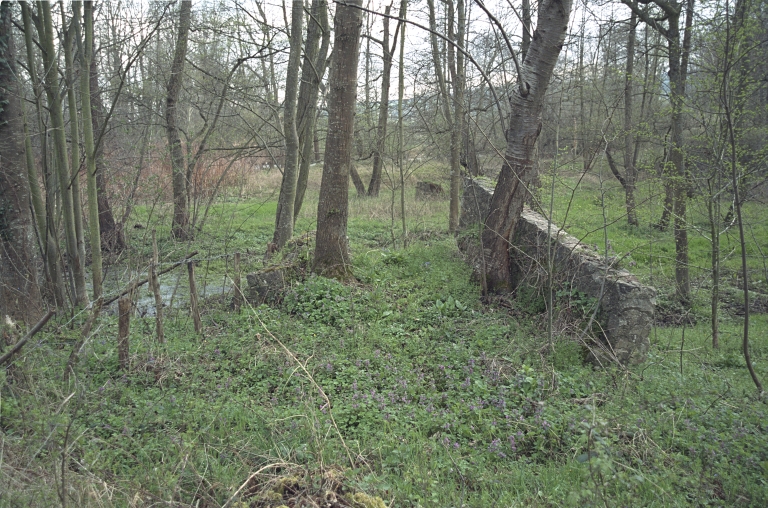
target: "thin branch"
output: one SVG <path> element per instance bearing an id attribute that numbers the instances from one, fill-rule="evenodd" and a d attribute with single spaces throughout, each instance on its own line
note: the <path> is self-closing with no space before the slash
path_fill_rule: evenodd
<path id="1" fill-rule="evenodd" d="M 380 16 L 399 21 L 401 23 L 405 23 L 409 24 L 435 35 L 454 47 L 466 57 L 475 67 L 481 75 L 484 81 L 488 84 L 500 114 L 502 131 L 506 132 L 503 119 L 504 117 L 501 107 L 501 103 L 495 91 L 494 86 L 481 67 L 471 54 L 444 35 L 425 26 L 416 22 L 402 18 L 398 16 L 384 14 L 370 9 L 355 5 L 348 4 L 343 0 L 334 0 L 334 3 L 350 7 L 356 8 L 364 12 Z"/>

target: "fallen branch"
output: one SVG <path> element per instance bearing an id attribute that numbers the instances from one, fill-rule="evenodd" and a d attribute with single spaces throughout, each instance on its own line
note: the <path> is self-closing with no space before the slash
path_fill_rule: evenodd
<path id="1" fill-rule="evenodd" d="M 236 491 L 229 500 L 226 501 L 222 508 L 229 508 L 243 489 L 258 475 L 264 471 L 271 468 L 281 467 L 291 465 L 289 464 L 280 462 L 267 465 L 261 468 L 255 472 L 251 474 L 248 478 Z"/>
<path id="2" fill-rule="evenodd" d="M 23 347 L 26 342 L 42 329 L 42 328 L 55 313 L 55 311 L 51 310 L 21 339 L 14 345 L 12 349 L 5 354 L 0 359 L 0 366 L 7 361 Z"/>

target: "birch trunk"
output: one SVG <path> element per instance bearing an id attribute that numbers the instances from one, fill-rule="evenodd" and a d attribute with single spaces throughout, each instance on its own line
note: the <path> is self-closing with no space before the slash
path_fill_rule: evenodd
<path id="1" fill-rule="evenodd" d="M 529 191 L 529 186 L 534 175 L 533 164 L 535 144 L 541 129 L 541 118 L 546 91 L 564 41 L 573 0 L 543 0 L 540 4 L 537 26 L 521 70 L 523 80 L 510 96 L 511 114 L 506 135 L 507 145 L 505 157 L 482 233 L 485 258 L 487 290 L 491 292 L 504 292 L 511 289 L 509 254 L 510 243 Z"/>

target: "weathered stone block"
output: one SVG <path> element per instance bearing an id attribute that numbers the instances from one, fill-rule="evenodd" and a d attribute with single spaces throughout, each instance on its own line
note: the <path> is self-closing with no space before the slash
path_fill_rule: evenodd
<path id="1" fill-rule="evenodd" d="M 546 271 L 548 255 L 552 255 L 554 271 L 553 281 L 567 281 L 572 291 L 578 291 L 594 299 L 598 307 L 597 317 L 602 333 L 599 348 L 592 348 L 597 360 L 612 359 L 625 364 L 635 364 L 645 360 L 649 346 L 649 339 L 655 305 L 656 292 L 654 288 L 642 284 L 628 271 L 616 268 L 611 260 L 600 256 L 552 223 L 552 235 L 548 234 L 548 219 L 527 208 L 523 212 L 514 237 L 511 257 L 512 287 L 524 285 L 542 288 L 549 280 Z M 461 224 L 465 228 L 476 226 L 487 216 L 493 189 L 486 181 L 471 181 L 467 179 L 463 198 Z M 471 252 L 471 246 L 464 242 L 464 248 Z M 478 260 L 474 259 L 473 264 L 478 265 Z"/>
<path id="2" fill-rule="evenodd" d="M 287 284 L 286 277 L 286 268 L 282 267 L 271 267 L 255 273 L 247 274 L 247 279 L 249 290 L 249 301 L 257 305 L 264 303 L 271 303 L 281 298 Z"/>

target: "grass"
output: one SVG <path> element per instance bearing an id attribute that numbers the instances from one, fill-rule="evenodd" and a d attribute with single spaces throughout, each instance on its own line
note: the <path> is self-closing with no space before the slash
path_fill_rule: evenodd
<path id="1" fill-rule="evenodd" d="M 164 345 L 153 341 L 154 318 L 134 317 L 131 327 L 131 372 L 117 371 L 116 317 L 102 316 L 69 383 L 62 382 L 64 366 L 86 315 L 62 316 L 23 350 L 0 380 L 0 506 L 223 506 L 312 506 L 310 500 L 333 499 L 342 506 L 377 506 L 377 496 L 389 506 L 720 506 L 768 504 L 768 451 L 766 405 L 757 398 L 740 354 L 741 317 L 724 312 L 720 350 L 712 350 L 706 325 L 654 328 L 648 361 L 637 367 L 596 369 L 582 362 L 583 348 L 572 332 L 557 335 L 553 349 L 545 352 L 545 318 L 524 309 L 479 304 L 479 290 L 446 230 L 447 202 L 408 202 L 410 244 L 401 248 L 398 217 L 391 227 L 390 197 L 385 191 L 378 200 L 352 200 L 349 227 L 357 283 L 349 285 L 312 277 L 294 286 L 280 307 L 259 306 L 234 315 L 219 297 L 205 300 L 203 336 L 197 336 L 185 310 L 168 309 Z M 138 207 L 136 220 L 148 228 L 130 230 L 133 272 L 146 265 L 151 249 L 149 230 L 157 227 L 162 258 L 170 262 L 195 249 L 206 259 L 200 277 L 219 277 L 231 268 L 230 254 L 242 251 L 246 270 L 256 270 L 272 232 L 276 204 L 266 195 L 216 204 L 193 245 L 179 245 L 167 240 L 168 218 L 163 207 Z M 618 220 L 607 229 L 616 252 L 630 251 L 641 276 L 662 285 L 668 282 L 670 260 L 659 253 L 672 234 L 627 229 Z M 592 181 L 577 193 L 566 225 L 581 237 L 602 224 L 602 212 L 592 202 L 601 183 Z M 752 353 L 759 375 L 766 381 L 768 319 L 762 313 L 752 320 Z M 313 228 L 317 195 L 310 196 L 296 227 L 298 232 Z M 622 202 L 614 187 L 606 209 L 609 218 L 620 218 Z M 563 210 L 570 178 L 557 191 L 558 215 Z M 696 247 L 691 251 L 701 260 L 705 249 Z M 706 271 L 696 274 L 703 288 Z M 695 309 L 703 318 L 706 304 Z"/>

